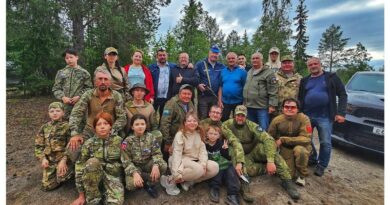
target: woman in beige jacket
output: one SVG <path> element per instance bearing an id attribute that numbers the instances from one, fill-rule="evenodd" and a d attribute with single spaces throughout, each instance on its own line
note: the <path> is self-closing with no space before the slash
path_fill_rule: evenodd
<path id="1" fill-rule="evenodd" d="M 187 191 L 192 184 L 206 180 L 215 176 L 218 172 L 219 168 L 217 163 L 208 159 L 206 148 L 201 136 L 201 130 L 198 124 L 198 119 L 196 113 L 192 112 L 187 113 L 182 127 L 175 136 L 173 143 L 173 151 L 172 155 L 169 159 L 169 165 L 172 175 L 170 176 L 162 176 L 160 181 L 162 185 L 166 190 L 169 195 L 176 195 L 180 193 L 180 191 L 176 186 L 176 184 L 180 183 L 183 190 Z"/>

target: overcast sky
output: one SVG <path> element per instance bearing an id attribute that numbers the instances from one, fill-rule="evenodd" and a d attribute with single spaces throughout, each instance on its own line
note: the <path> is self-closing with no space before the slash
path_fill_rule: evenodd
<path id="1" fill-rule="evenodd" d="M 354 47 L 359 41 L 364 45 L 373 58 L 370 63 L 377 68 L 383 66 L 384 52 L 384 0 L 306 0 L 308 12 L 307 33 L 309 37 L 309 44 L 306 52 L 311 55 L 317 55 L 318 44 L 322 34 L 331 24 L 340 25 L 343 32 L 343 38 L 350 38 L 347 47 Z M 250 38 L 259 25 L 262 12 L 261 0 L 201 0 L 204 10 L 208 11 L 210 15 L 216 18 L 220 27 L 227 36 L 234 28 L 241 36 L 246 28 Z M 188 4 L 188 0 L 173 0 L 170 5 L 161 9 L 161 25 L 158 31 L 158 35 L 164 35 L 169 28 L 173 28 L 177 23 L 182 15 L 181 11 L 184 5 Z M 299 0 L 292 0 L 293 5 L 290 14 L 290 20 L 296 15 L 295 11 Z M 292 24 L 292 29 L 295 31 L 296 26 Z"/>

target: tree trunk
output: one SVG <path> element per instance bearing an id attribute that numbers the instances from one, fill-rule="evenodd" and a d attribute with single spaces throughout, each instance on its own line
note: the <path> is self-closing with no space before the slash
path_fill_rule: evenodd
<path id="1" fill-rule="evenodd" d="M 76 13 L 74 17 L 73 15 L 71 18 L 72 22 L 72 26 L 73 30 L 72 29 L 73 39 L 73 45 L 76 50 L 81 53 L 83 52 L 84 48 L 84 31 L 83 18 L 82 14 L 78 13 Z"/>

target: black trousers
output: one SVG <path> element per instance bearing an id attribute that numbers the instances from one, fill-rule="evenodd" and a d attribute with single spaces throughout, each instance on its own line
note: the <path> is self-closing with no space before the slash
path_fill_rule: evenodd
<path id="1" fill-rule="evenodd" d="M 238 177 L 234 168 L 231 164 L 227 169 L 223 170 L 219 170 L 219 173 L 215 176 L 209 180 L 209 187 L 211 188 L 215 188 L 219 190 L 220 186 L 224 183 L 227 188 L 227 195 L 238 195 L 239 193 L 240 187 L 240 183 Z"/>
<path id="2" fill-rule="evenodd" d="M 213 105 L 218 105 L 218 99 L 214 96 L 210 96 L 198 95 L 198 113 L 200 120 L 202 120 L 208 118 L 208 113 L 210 109 Z"/>
<path id="3" fill-rule="evenodd" d="M 230 114 L 233 110 L 233 117 L 234 115 L 234 111 L 236 107 L 237 106 L 242 104 L 243 103 L 239 103 L 237 104 L 224 104 L 224 108 L 223 109 L 221 121 L 223 122 L 229 119 L 230 115 Z"/>
<path id="4" fill-rule="evenodd" d="M 159 123 L 160 121 L 162 116 L 163 110 L 165 105 L 168 100 L 168 98 L 156 98 L 156 99 L 153 104 L 154 109 L 157 113 L 157 109 L 159 113 Z"/>

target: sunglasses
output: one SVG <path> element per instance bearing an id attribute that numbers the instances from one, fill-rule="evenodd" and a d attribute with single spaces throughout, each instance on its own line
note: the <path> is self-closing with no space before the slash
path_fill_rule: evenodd
<path id="1" fill-rule="evenodd" d="M 298 109 L 297 108 L 297 106 L 290 106 L 286 105 L 285 104 L 284 109 L 289 110 L 289 109 L 294 110 Z"/>

